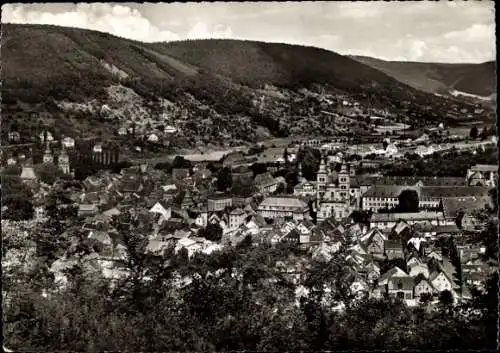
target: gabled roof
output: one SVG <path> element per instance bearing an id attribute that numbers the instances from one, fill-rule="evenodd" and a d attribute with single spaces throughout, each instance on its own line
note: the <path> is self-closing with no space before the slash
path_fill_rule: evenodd
<path id="1" fill-rule="evenodd" d="M 37 178 L 35 174 L 34 169 L 31 167 L 23 167 L 20 177 L 21 179 L 28 180 L 33 180 Z"/>
<path id="2" fill-rule="evenodd" d="M 385 279 L 388 279 L 392 277 L 409 277 L 409 275 L 404 271 L 398 267 L 396 266 L 395 266 L 389 270 L 380 276 L 382 277 L 379 278 L 379 282 Z"/>
<path id="3" fill-rule="evenodd" d="M 416 212 L 414 213 L 374 213 L 371 218 L 371 222 L 387 222 L 403 220 L 412 220 L 416 221 L 431 220 L 438 220 L 443 219 L 443 214 L 440 212 Z"/>
<path id="4" fill-rule="evenodd" d="M 467 197 L 457 197 L 443 198 L 442 202 L 443 206 L 443 212 L 446 218 L 453 218 L 457 216 L 460 211 L 467 212 L 483 209 L 487 205 L 491 205 L 491 200 L 489 196 L 482 196 L 478 197 L 474 196 L 469 196 Z"/>
<path id="5" fill-rule="evenodd" d="M 492 165 L 480 164 L 476 164 L 470 168 L 471 171 L 488 172 L 498 172 L 498 165 Z"/>
<path id="6" fill-rule="evenodd" d="M 231 215 L 242 215 L 246 213 L 240 208 L 237 208 L 230 212 Z"/>
<path id="7" fill-rule="evenodd" d="M 489 190 L 492 189 L 488 187 L 466 186 L 458 186 L 453 187 L 445 186 L 432 186 L 427 187 L 425 186 L 421 188 L 420 195 L 420 199 L 455 197 L 461 197 L 474 196 L 478 197 L 485 196 L 489 196 Z"/>
<path id="8" fill-rule="evenodd" d="M 402 285 L 402 290 L 413 290 L 414 286 L 414 279 L 411 277 L 392 277 L 390 278 L 389 278 L 388 282 L 393 284 L 393 288 L 397 290 L 399 285 Z"/>
<path id="9" fill-rule="evenodd" d="M 384 247 L 386 250 L 389 249 L 399 250 L 403 249 L 403 247 L 401 241 L 397 240 L 385 240 L 384 243 Z"/>
<path id="10" fill-rule="evenodd" d="M 259 206 L 260 207 L 291 207 L 296 208 L 303 209 L 307 207 L 307 204 L 303 201 L 298 198 L 294 197 L 268 197 L 263 200 Z"/>

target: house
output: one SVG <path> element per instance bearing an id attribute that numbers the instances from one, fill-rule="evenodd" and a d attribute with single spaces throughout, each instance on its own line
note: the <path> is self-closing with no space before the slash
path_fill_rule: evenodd
<path id="1" fill-rule="evenodd" d="M 75 147 L 75 140 L 73 138 L 69 137 L 66 137 L 62 139 L 62 144 L 65 148 L 69 148 L 70 149 Z"/>
<path id="2" fill-rule="evenodd" d="M 479 289 L 483 289 L 486 281 L 487 281 L 488 277 L 488 273 L 481 271 L 472 271 L 470 272 L 465 272 L 463 275 L 463 282 L 467 285 L 473 287 L 473 286 L 479 288 Z"/>
<path id="3" fill-rule="evenodd" d="M 429 268 L 427 264 L 422 262 L 417 262 L 419 263 L 413 263 L 407 266 L 409 273 L 410 276 L 415 277 L 419 274 L 422 274 L 425 278 L 429 278 Z"/>
<path id="4" fill-rule="evenodd" d="M 434 289 L 435 288 L 438 293 L 447 290 L 452 291 L 453 287 L 453 283 L 452 282 L 444 272 L 436 271 L 430 274 L 429 279 L 429 280 L 432 285 Z"/>
<path id="5" fill-rule="evenodd" d="M 382 230 L 392 228 L 401 220 L 406 222 L 407 224 L 412 225 L 422 222 L 428 222 L 434 225 L 439 225 L 444 223 L 444 217 L 442 212 L 416 212 L 414 213 L 377 213 L 373 214 L 370 223 L 370 227 L 377 227 Z"/>
<path id="6" fill-rule="evenodd" d="M 112 240 L 108 233 L 103 231 L 99 231 L 94 230 L 90 231 L 87 238 L 92 239 L 99 242 L 103 247 L 103 252 L 106 253 L 111 253 L 113 247 Z"/>
<path id="7" fill-rule="evenodd" d="M 371 283 L 375 283 L 380 277 L 380 268 L 375 262 L 371 261 L 369 263 L 365 265 L 364 270 L 367 280 Z"/>
<path id="8" fill-rule="evenodd" d="M 468 169 L 466 176 L 466 181 L 467 185 L 474 186 L 486 186 L 493 187 L 497 185 L 498 175 L 498 165 L 491 165 L 477 164 Z"/>
<path id="9" fill-rule="evenodd" d="M 254 180 L 254 184 L 261 194 L 266 195 L 273 193 L 277 190 L 278 184 L 276 181 L 269 172 L 265 172 L 267 173 L 257 175 Z"/>
<path id="10" fill-rule="evenodd" d="M 305 244 L 309 243 L 311 237 L 312 231 L 313 230 L 315 226 L 310 220 L 306 219 L 301 222 L 300 223 L 297 227 L 297 228 L 300 233 L 300 242 L 301 244 Z"/>
<path id="11" fill-rule="evenodd" d="M 361 241 L 366 248 L 367 252 L 374 255 L 384 255 L 384 243 L 388 238 L 377 228 L 373 228 L 366 234 L 361 238 Z"/>
<path id="12" fill-rule="evenodd" d="M 221 193 L 218 193 L 220 194 L 214 194 L 207 197 L 207 208 L 209 212 L 217 211 L 221 211 L 225 209 L 227 207 L 231 207 L 232 205 L 232 196 Z"/>
<path id="13" fill-rule="evenodd" d="M 443 258 L 441 254 L 434 250 L 432 250 L 425 256 L 430 259 L 434 259 L 438 261 L 438 262 L 442 262 L 443 260 Z"/>
<path id="14" fill-rule="evenodd" d="M 181 182 L 188 178 L 190 173 L 189 169 L 185 168 L 173 168 L 172 171 L 172 179 L 176 182 Z"/>
<path id="15" fill-rule="evenodd" d="M 423 278 L 415 285 L 414 290 L 414 296 L 415 298 L 419 298 L 424 294 L 434 295 L 436 291 L 431 284 L 428 279 Z"/>
<path id="16" fill-rule="evenodd" d="M 380 285 L 387 285 L 390 278 L 397 277 L 399 278 L 404 277 L 409 277 L 409 274 L 404 271 L 398 267 L 396 266 L 391 269 L 385 273 L 381 275 L 377 282 Z"/>
<path id="17" fill-rule="evenodd" d="M 468 212 L 468 213 L 464 214 L 462 218 L 461 219 L 461 224 L 460 224 L 463 230 L 471 232 L 474 231 L 479 231 L 483 229 L 486 224 L 486 221 L 482 221 L 474 214 Z"/>
<path id="18" fill-rule="evenodd" d="M 391 231 L 394 236 L 395 234 L 395 238 L 400 239 L 402 239 L 406 237 L 411 230 L 411 228 L 406 222 L 401 220 L 393 227 Z"/>
<path id="19" fill-rule="evenodd" d="M 195 224 L 200 227 L 206 227 L 208 223 L 208 211 L 206 208 L 202 208 L 204 209 L 199 210 L 199 212 L 195 219 Z"/>
<path id="20" fill-rule="evenodd" d="M 395 296 L 401 299 L 413 299 L 414 279 L 411 277 L 393 277 L 388 280 L 387 291 L 390 296 Z"/>
<path id="21" fill-rule="evenodd" d="M 80 204 L 78 210 L 78 216 L 81 217 L 91 217 L 97 215 L 99 212 L 98 206 L 95 204 Z"/>
<path id="22" fill-rule="evenodd" d="M 389 259 L 404 258 L 404 252 L 402 244 L 400 240 L 385 240 L 384 243 L 384 252 L 385 256 Z"/>
<path id="23" fill-rule="evenodd" d="M 305 181 L 298 184 L 294 187 L 294 195 L 297 196 L 304 197 L 315 196 L 317 192 L 316 190 L 316 186 L 314 182 Z"/>
<path id="24" fill-rule="evenodd" d="M 161 201 L 155 203 L 153 207 L 149 210 L 149 212 L 159 214 L 162 216 L 165 221 L 169 220 L 171 217 L 171 211 L 172 213 L 171 207 L 167 204 Z"/>
<path id="25" fill-rule="evenodd" d="M 295 197 L 267 197 L 259 204 L 258 208 L 258 212 L 262 217 L 267 218 L 273 219 L 280 218 L 292 218 L 296 220 L 303 220 L 308 216 L 309 212 L 309 208 L 307 204 L 303 201 Z"/>
<path id="26" fill-rule="evenodd" d="M 475 196 L 453 197 L 447 197 L 442 199 L 442 204 L 444 217 L 451 220 L 456 221 L 457 217 L 463 214 L 470 214 L 474 211 L 483 209 L 488 206 L 492 206 L 491 203 L 491 199 L 489 195 L 485 195 L 483 196 Z"/>
<path id="27" fill-rule="evenodd" d="M 33 167 L 23 167 L 20 177 L 23 182 L 28 184 L 32 184 L 36 182 L 37 180 L 36 174 L 35 173 Z"/>
<path id="28" fill-rule="evenodd" d="M 112 219 L 112 217 L 117 216 L 121 214 L 120 210 L 119 210 L 115 207 L 116 208 L 112 208 L 104 212 L 103 211 L 103 216 L 108 219 Z"/>
<path id="29" fill-rule="evenodd" d="M 242 152 L 238 151 L 236 151 L 228 154 L 224 157 L 222 163 L 223 163 L 223 167 L 231 167 L 234 165 L 241 164 L 245 162 L 245 156 Z"/>
<path id="30" fill-rule="evenodd" d="M 238 208 L 237 208 L 229 213 L 229 228 L 232 229 L 236 229 L 240 227 L 245 222 L 246 214 L 242 209 Z"/>
<path id="31" fill-rule="evenodd" d="M 20 136 L 19 132 L 15 131 L 12 131 L 8 133 L 8 138 L 9 142 L 19 142 L 20 140 Z"/>
<path id="32" fill-rule="evenodd" d="M 161 255 L 170 245 L 169 241 L 165 241 L 158 239 L 150 239 L 146 247 L 145 252 L 154 255 Z"/>

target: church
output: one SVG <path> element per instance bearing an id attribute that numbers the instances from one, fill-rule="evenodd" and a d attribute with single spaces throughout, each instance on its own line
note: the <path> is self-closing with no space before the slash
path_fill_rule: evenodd
<path id="1" fill-rule="evenodd" d="M 340 172 L 334 170 L 335 161 L 327 162 L 325 156 L 322 156 L 319 168 L 317 175 L 316 182 L 307 181 L 300 175 L 299 183 L 294 190 L 295 195 L 304 197 L 315 198 L 316 200 L 315 206 L 317 214 L 317 223 L 321 222 L 326 219 L 332 217 L 339 220 L 349 216 L 352 211 L 360 207 L 361 201 L 361 189 L 355 176 L 355 169 L 344 161 L 343 159 Z"/>

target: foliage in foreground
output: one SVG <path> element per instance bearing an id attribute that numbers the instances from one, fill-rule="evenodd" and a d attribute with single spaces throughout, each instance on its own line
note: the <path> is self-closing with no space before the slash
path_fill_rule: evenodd
<path id="1" fill-rule="evenodd" d="M 297 259 L 298 252 L 285 246 L 276 248 L 261 246 L 254 248 L 247 242 L 241 246 L 208 255 L 197 255 L 189 260 L 186 253 L 173 254 L 170 249 L 162 257 L 150 258 L 141 253 L 142 245 L 131 236 L 125 240 L 132 253 L 127 265 L 132 275 L 110 289 L 107 281 L 81 264 L 68 271 L 70 286 L 46 297 L 40 295 L 41 286 L 33 283 L 51 283 L 51 275 L 36 265 L 30 281 L 8 284 L 9 300 L 4 306 L 4 338 L 6 346 L 18 350 L 54 351 L 59 350 L 90 351 L 215 351 L 238 350 L 274 351 L 295 350 L 402 349 L 431 349 L 458 348 L 463 349 L 496 348 L 497 290 L 498 274 L 489 280 L 486 294 L 474 293 L 474 300 L 466 305 L 453 308 L 444 301 L 437 311 L 430 311 L 424 304 L 413 310 L 395 299 L 348 301 L 345 313 L 333 312 L 320 303 L 326 296 L 321 284 L 329 284 L 333 291 L 330 303 L 347 295 L 341 281 L 343 268 L 340 257 L 335 257 L 327 264 L 312 262 L 311 268 L 305 271 L 305 284 L 311 291 L 309 298 L 300 300 L 300 305 L 295 305 L 294 285 L 275 268 L 276 261 Z M 193 282 L 180 289 L 174 289 L 175 274 L 189 277 Z"/>

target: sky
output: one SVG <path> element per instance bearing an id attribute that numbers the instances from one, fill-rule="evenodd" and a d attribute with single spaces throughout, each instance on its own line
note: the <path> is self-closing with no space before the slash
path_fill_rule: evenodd
<path id="1" fill-rule="evenodd" d="M 349 2 L 229 2 L 197 3 L 81 3 L 6 4 L 2 6 L 2 23 L 17 23 L 48 24 L 97 30 L 126 38 L 147 42 L 171 41 L 189 39 L 221 38 L 242 39 L 305 45 L 318 47 L 344 54 L 370 56 L 387 60 L 461 63 L 478 63 L 496 59 L 494 1 L 431 1 Z"/>

